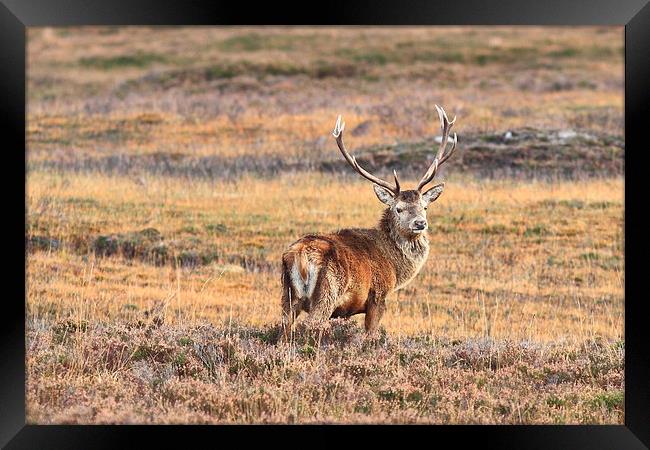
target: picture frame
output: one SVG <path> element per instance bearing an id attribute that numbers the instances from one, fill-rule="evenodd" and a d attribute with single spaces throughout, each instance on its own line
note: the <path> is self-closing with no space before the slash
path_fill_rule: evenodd
<path id="1" fill-rule="evenodd" d="M 303 426 L 289 430 L 281 426 L 255 427 L 254 432 L 242 426 L 55 426 L 25 425 L 25 310 L 18 297 L 25 298 L 28 286 L 17 281 L 21 276 L 25 281 L 25 265 L 7 264 L 16 273 L 6 277 L 11 290 L 4 294 L 5 317 L 0 344 L 3 365 L 0 381 L 0 406 L 2 412 L 0 443 L 7 448 L 111 448 L 136 446 L 138 442 L 166 446 L 199 438 L 218 444 L 228 437 L 247 440 L 270 434 L 299 431 L 309 440 L 320 434 L 367 435 L 380 439 L 392 432 L 417 434 L 409 439 L 425 439 L 432 443 L 443 439 L 462 446 L 475 442 L 486 448 L 642 449 L 650 447 L 650 370 L 649 336 L 643 312 L 644 299 L 640 291 L 644 268 L 642 256 L 648 244 L 641 215 L 641 157 L 649 146 L 647 134 L 642 132 L 650 109 L 650 5 L 644 0 L 603 1 L 485 2 L 467 0 L 452 2 L 384 2 L 380 4 L 367 1 L 329 3 L 308 14 L 305 9 L 281 7 L 274 2 L 252 7 L 246 4 L 200 1 L 186 2 L 111 2 L 72 0 L 22 2 L 15 0 L 0 4 L 0 79 L 4 100 L 0 106 L 4 123 L 9 124 L 5 138 L 5 155 L 13 159 L 6 166 L 13 168 L 26 163 L 19 155 L 18 148 L 25 150 L 26 28 L 36 26 L 93 25 L 206 25 L 255 24 L 368 25 L 372 24 L 437 25 L 625 25 L 625 141 L 626 145 L 625 210 L 625 425 L 494 426 L 474 425 L 455 426 L 379 427 L 357 426 L 351 427 Z M 17 170 L 10 170 L 9 201 L 11 209 L 24 211 L 25 180 Z M 19 212 L 13 212 L 8 232 L 19 233 Z M 19 239 L 9 239 L 12 254 L 18 254 Z"/>

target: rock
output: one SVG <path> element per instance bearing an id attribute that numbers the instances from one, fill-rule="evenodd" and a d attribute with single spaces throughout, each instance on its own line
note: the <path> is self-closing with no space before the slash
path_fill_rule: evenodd
<path id="1" fill-rule="evenodd" d="M 579 135 L 573 130 L 560 130 L 557 135 L 559 139 L 564 140 L 573 139 L 577 137 Z"/>

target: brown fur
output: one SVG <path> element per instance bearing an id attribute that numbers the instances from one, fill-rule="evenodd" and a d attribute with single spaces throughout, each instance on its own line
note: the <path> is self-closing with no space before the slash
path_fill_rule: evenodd
<path id="1" fill-rule="evenodd" d="M 282 255 L 282 299 L 285 333 L 289 333 L 297 316 L 304 310 L 310 314 L 308 321 L 314 323 L 322 323 L 330 318 L 350 316 L 361 313 L 366 313 L 365 327 L 369 333 L 374 332 L 385 309 L 385 296 L 409 283 L 419 271 L 428 255 L 429 247 L 426 232 L 415 234 L 400 226 L 393 208 L 389 207 L 384 212 L 377 226 L 369 229 L 343 229 L 330 234 L 309 234 L 293 243 Z M 317 275 L 312 296 L 299 294 L 305 289 L 294 285 L 301 280 L 292 280 L 292 272 L 295 264 L 303 284 L 307 283 L 310 266 Z M 407 208 L 422 209 L 420 192 L 414 191 L 404 191 L 394 200 Z"/>

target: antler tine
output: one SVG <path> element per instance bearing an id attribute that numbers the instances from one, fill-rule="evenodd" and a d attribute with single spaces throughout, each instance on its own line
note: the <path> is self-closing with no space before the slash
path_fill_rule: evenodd
<path id="1" fill-rule="evenodd" d="M 396 186 L 393 186 L 389 183 L 371 174 L 358 164 L 355 157 L 349 154 L 343 142 L 343 132 L 345 124 L 342 120 L 341 115 L 339 115 L 336 122 L 335 127 L 332 133 L 336 140 L 339 149 L 346 160 L 360 175 L 372 182 L 387 189 L 396 196 L 400 193 L 400 186 L 396 171 L 393 172 L 395 180 Z"/>
<path id="2" fill-rule="evenodd" d="M 419 191 L 434 178 L 440 165 L 444 163 L 453 153 L 457 146 L 457 136 L 454 132 L 453 143 L 450 149 L 446 151 L 450 133 L 450 131 L 456 120 L 456 116 L 450 122 L 443 108 L 436 105 L 435 106 L 439 116 L 442 132 L 442 136 L 440 146 L 433 161 L 418 184 L 417 189 Z"/>

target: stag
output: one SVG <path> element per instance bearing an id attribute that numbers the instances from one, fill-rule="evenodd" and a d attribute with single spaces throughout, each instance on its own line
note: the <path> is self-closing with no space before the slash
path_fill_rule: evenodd
<path id="1" fill-rule="evenodd" d="M 282 320 L 284 340 L 295 330 L 295 320 L 302 311 L 308 312 L 307 326 L 324 325 L 328 319 L 365 313 L 365 328 L 368 335 L 375 333 L 386 307 L 386 296 L 411 282 L 424 265 L 429 253 L 426 212 L 428 205 L 437 199 L 443 191 L 444 183 L 436 184 L 425 190 L 426 186 L 432 182 L 439 168 L 456 151 L 457 135 L 453 134 L 452 145 L 448 145 L 451 129 L 456 119 L 450 121 L 443 108 L 436 106 L 442 130 L 442 139 L 434 159 L 414 190 L 401 190 L 397 172 L 393 171 L 394 185 L 375 176 L 362 167 L 347 150 L 343 141 L 344 123 L 339 115 L 333 133 L 341 154 L 357 173 L 372 182 L 376 196 L 386 207 L 376 227 L 367 229 L 344 229 L 328 234 L 309 234 L 294 242 L 282 255 Z"/>

